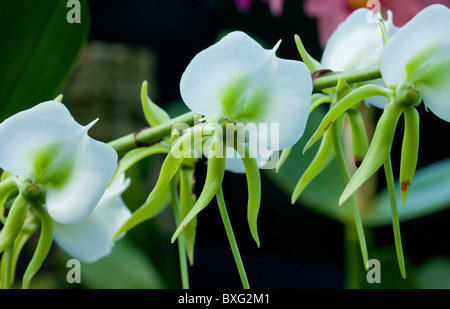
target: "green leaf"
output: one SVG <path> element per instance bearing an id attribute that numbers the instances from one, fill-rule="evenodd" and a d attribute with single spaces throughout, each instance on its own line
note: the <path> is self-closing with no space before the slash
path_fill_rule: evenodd
<path id="1" fill-rule="evenodd" d="M 414 177 L 414 181 L 411 185 L 408 195 L 408 199 L 404 208 L 399 208 L 399 215 L 400 221 L 407 221 L 425 216 L 450 208 L 450 159 L 446 159 L 418 169 Z M 387 189 L 385 189 L 378 194 L 372 205 L 369 206 L 362 216 L 365 224 L 369 226 L 385 226 L 391 223 L 390 201 Z M 396 191 L 399 192 L 400 188 L 398 181 L 396 183 Z M 399 195 L 397 203 L 401 206 L 401 200 Z"/>
<path id="2" fill-rule="evenodd" d="M 0 19 L 4 28 L 0 33 L 1 50 L 0 63 L 0 121 L 19 111 L 30 107 L 40 102 L 53 99 L 60 93 L 65 82 L 74 68 L 74 65 L 87 38 L 90 26 L 90 18 L 87 1 L 80 0 L 80 23 L 67 23 L 67 15 L 72 8 L 66 6 L 68 1 L 54 0 L 45 1 L 0 1 Z"/>

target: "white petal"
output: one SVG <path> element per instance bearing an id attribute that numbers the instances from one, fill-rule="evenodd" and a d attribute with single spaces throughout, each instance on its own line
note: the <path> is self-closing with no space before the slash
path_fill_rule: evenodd
<path id="1" fill-rule="evenodd" d="M 383 46 L 383 41 L 381 29 L 379 23 L 368 21 L 368 14 L 372 14 L 371 11 L 365 8 L 361 8 L 356 10 L 343 22 L 339 25 L 337 29 L 330 38 L 325 48 L 321 62 L 324 69 L 330 69 L 334 71 L 344 71 L 368 68 L 380 65 Z M 392 20 L 392 13 L 389 12 L 388 19 L 385 23 L 389 38 L 393 37 L 398 28 L 393 25 Z"/>
<path id="2" fill-rule="evenodd" d="M 276 151 L 287 148 L 293 145 L 300 139 L 304 132 L 309 114 L 311 94 L 312 94 L 312 82 L 309 70 L 304 63 L 292 60 L 279 59 L 274 54 L 270 59 L 270 65 L 259 68 L 254 74 L 255 78 L 258 82 L 257 91 L 264 90 L 264 97 L 261 101 L 255 100 L 253 108 L 257 111 L 253 114 L 244 115 L 238 120 L 244 123 L 254 123 L 258 125 L 258 138 L 262 140 L 266 139 L 269 144 L 268 147 L 263 146 L 261 147 L 272 151 Z M 246 103 L 251 99 L 249 98 Z"/>
<path id="3" fill-rule="evenodd" d="M 53 186 L 50 184 L 45 184 L 46 194 L 46 206 L 50 215 L 55 221 L 65 224 L 78 224 L 85 220 L 91 213 L 105 191 L 107 183 L 114 173 L 117 162 L 117 153 L 109 145 L 95 140 L 85 135 L 74 154 L 74 162 L 73 171 L 68 180 L 61 186 Z"/>
<path id="4" fill-rule="evenodd" d="M 244 124 L 251 123 L 257 124 L 262 123 L 279 125 L 279 135 L 273 137 L 278 139 L 278 147 L 269 150 L 279 150 L 295 144 L 302 136 L 308 116 L 312 89 L 312 83 L 309 71 L 305 65 L 298 61 L 280 59 L 274 56 L 280 42 L 271 50 L 264 49 L 255 41 L 247 35 L 241 32 L 232 32 L 214 45 L 198 54 L 189 65 L 184 73 L 180 84 L 181 94 L 188 107 L 195 112 L 209 116 L 230 116 L 230 120 L 240 122 Z"/>
<path id="5" fill-rule="evenodd" d="M 18 113 L 5 120 L 0 126 L 0 145 L 2 145 L 2 151 L 0 151 L 0 167 L 15 175 L 22 175 L 33 176 L 35 169 L 33 155 L 38 154 L 43 147 L 57 144 L 61 141 L 63 141 L 81 126 L 75 121 L 65 106 L 59 102 L 55 101 L 49 101 L 41 103 L 30 109 Z"/>
<path id="6" fill-rule="evenodd" d="M 218 42 L 197 54 L 189 64 L 182 76 L 180 83 L 180 89 L 181 95 L 186 105 L 193 111 L 199 114 L 208 116 L 212 116 L 220 114 L 223 108 L 221 100 L 221 94 L 225 86 L 234 80 L 236 80 L 252 71 L 261 60 L 267 52 L 258 43 L 242 32 L 236 31 L 229 34 L 224 37 Z"/>
<path id="7" fill-rule="evenodd" d="M 66 225 L 55 222 L 54 231 L 54 240 L 62 249 L 72 256 L 85 262 L 93 262 L 110 253 L 114 245 L 112 238 L 119 227 L 123 225 L 132 214 L 121 199 L 121 194 L 129 187 L 130 180 L 120 176 L 107 190 L 92 213 L 87 220 L 80 224 L 74 225 Z"/>
<path id="8" fill-rule="evenodd" d="M 388 41 L 384 50 L 382 59 L 381 70 L 383 78 L 388 85 L 394 86 L 408 80 L 411 73 L 407 72 L 407 64 L 415 57 L 427 50 L 434 48 L 440 49 L 443 52 L 437 52 L 435 56 L 438 60 L 449 53 L 450 39 L 449 41 L 450 17 L 450 10 L 446 7 L 442 5 L 431 5 L 420 12 L 409 22 L 401 28 L 393 38 Z M 435 59 L 427 59 L 427 63 L 422 63 L 418 70 L 424 70 L 424 66 L 432 64 Z"/>
<path id="9" fill-rule="evenodd" d="M 445 83 L 445 86 L 436 87 L 432 85 L 421 84 L 417 86 L 417 88 L 421 94 L 424 102 L 427 107 L 437 116 L 445 121 L 450 122 L 450 108 L 449 104 L 450 92 L 450 87 L 447 85 L 450 85 L 450 74 L 446 74 L 445 78 L 440 79 L 440 82 Z M 450 69 L 450 65 L 447 65 L 447 69 Z"/>
<path id="10" fill-rule="evenodd" d="M 387 43 L 383 56 L 381 70 L 383 78 L 388 85 L 394 86 L 406 81 L 412 82 L 423 98 L 425 105 L 439 117 L 450 122 L 450 110 L 448 106 L 448 100 L 450 93 L 448 85 L 450 81 L 450 38 L 449 34 L 450 24 L 450 9 L 442 5 L 431 5 L 420 12 L 408 23 L 400 29 L 394 38 Z"/>

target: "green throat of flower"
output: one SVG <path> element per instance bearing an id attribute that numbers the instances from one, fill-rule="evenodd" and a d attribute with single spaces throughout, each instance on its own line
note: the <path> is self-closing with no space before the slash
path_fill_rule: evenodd
<path id="1" fill-rule="evenodd" d="M 231 118 L 228 120 L 235 122 L 239 122 L 245 120 L 249 120 L 249 121 L 258 119 L 263 115 L 266 110 L 269 94 L 268 86 L 263 82 L 257 84 L 253 83 L 249 76 L 243 76 L 236 79 L 227 85 L 221 95 L 220 98 L 223 108 L 223 113 Z"/>
<path id="2" fill-rule="evenodd" d="M 74 169 L 74 160 L 70 153 L 63 153 L 61 143 L 53 143 L 42 147 L 32 157 L 34 169 L 34 176 L 36 180 L 36 184 L 49 185 L 56 188 L 63 186 L 71 176 Z"/>

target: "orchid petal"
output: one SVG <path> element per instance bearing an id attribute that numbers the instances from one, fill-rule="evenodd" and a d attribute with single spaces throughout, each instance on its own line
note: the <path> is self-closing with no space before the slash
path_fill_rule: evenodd
<path id="1" fill-rule="evenodd" d="M 121 195 L 128 187 L 130 183 L 130 179 L 125 179 L 123 173 L 111 186 L 107 188 L 99 202 L 90 216 L 82 224 L 68 225 L 55 222 L 54 229 L 54 240 L 61 248 L 69 254 L 85 262 L 91 263 L 110 253 L 114 245 L 112 240 L 113 236 L 120 226 L 121 226 L 130 218 L 131 213 L 122 200 Z"/>
<path id="2" fill-rule="evenodd" d="M 60 148 L 64 146 L 59 143 L 64 140 L 80 127 L 70 115 L 69 111 L 60 103 L 56 101 L 48 101 L 39 104 L 32 108 L 18 113 L 4 121 L 0 126 L 0 142 L 3 146 L 0 155 L 0 167 L 14 175 L 26 175 L 30 176 L 34 174 L 36 161 L 33 157 L 39 154 L 43 148 Z"/>
<path id="3" fill-rule="evenodd" d="M 404 82 L 411 82 L 423 97 L 425 105 L 439 117 L 450 122 L 450 111 L 448 107 L 448 99 L 450 92 L 448 85 L 450 81 L 450 39 L 448 35 L 448 29 L 450 29 L 450 9 L 442 5 L 435 4 L 428 7 L 421 11 L 396 34 L 386 45 L 383 55 L 381 67 L 381 71 L 384 81 L 392 87 Z"/>
<path id="4" fill-rule="evenodd" d="M 106 187 L 107 182 L 112 176 L 115 170 L 117 162 L 117 153 L 110 146 L 94 140 L 88 136 L 87 132 L 94 122 L 87 126 L 83 126 L 77 123 L 63 104 L 57 101 L 47 101 L 25 111 L 19 113 L 5 120 L 0 126 L 0 142 L 3 146 L 0 156 L 0 167 L 14 175 L 21 175 L 33 178 L 36 183 L 44 186 L 46 194 L 45 203 L 51 217 L 61 223 L 72 224 L 79 223 L 86 219 L 100 199 Z"/>
<path id="5" fill-rule="evenodd" d="M 330 38 L 324 50 L 321 62 L 324 69 L 330 69 L 334 71 L 343 71 L 354 70 L 378 66 L 381 61 L 383 46 L 383 38 L 379 23 L 373 22 L 368 22 L 367 15 L 372 12 L 364 7 L 356 10 L 343 22 L 339 25 L 337 29 Z M 385 21 L 386 27 L 389 37 L 394 36 L 398 28 L 393 25 L 391 12 L 389 12 L 387 21 Z"/>
<path id="6" fill-rule="evenodd" d="M 342 22 L 330 38 L 324 50 L 321 62 L 324 69 L 329 69 L 335 71 L 348 71 L 380 66 L 383 48 L 383 38 L 381 29 L 378 23 L 368 21 L 368 14 L 373 13 L 365 8 L 355 10 L 344 22 Z M 374 106 L 378 108 L 383 109 L 387 102 L 387 98 L 380 96 L 365 99 L 366 104 Z M 393 23 L 392 12 L 388 11 L 388 18 L 385 22 L 387 33 L 389 37 L 394 36 L 398 29 Z M 362 83 L 362 85 L 371 83 L 376 85 L 385 86 L 383 79 L 378 79 L 367 83 Z"/>
<path id="7" fill-rule="evenodd" d="M 214 116 L 220 114 L 223 108 L 222 103 L 222 95 L 224 86 L 241 78 L 245 78 L 248 72 L 252 71 L 266 55 L 267 51 L 261 48 L 259 44 L 243 32 L 232 32 L 213 45 L 197 54 L 192 60 L 181 77 L 180 86 L 181 95 L 186 105 L 194 112 L 207 116 Z"/>
<path id="8" fill-rule="evenodd" d="M 91 139 L 86 135 L 82 142 L 79 146 L 79 150 L 74 159 L 74 166 L 72 174 L 68 181 L 61 186 L 54 186 L 49 183 L 46 187 L 46 206 L 49 213 L 55 221 L 65 224 L 75 224 L 80 223 L 86 219 L 91 213 L 103 194 L 109 179 L 113 176 L 117 160 L 117 155 L 115 151 L 104 143 Z"/>
<path id="9" fill-rule="evenodd" d="M 269 150 L 279 150 L 293 145 L 299 140 L 303 133 L 307 121 L 312 90 L 312 81 L 306 65 L 298 61 L 280 59 L 274 56 L 280 42 L 271 50 L 264 49 L 255 41 L 243 32 L 232 32 L 212 46 L 201 52 L 193 59 L 182 76 L 180 87 L 182 97 L 187 106 L 194 112 L 208 116 L 226 117 L 231 121 L 245 124 L 254 123 L 279 124 L 279 134 L 267 138 L 278 138 L 278 146 Z M 257 134 L 268 134 L 271 132 L 265 129 Z"/>

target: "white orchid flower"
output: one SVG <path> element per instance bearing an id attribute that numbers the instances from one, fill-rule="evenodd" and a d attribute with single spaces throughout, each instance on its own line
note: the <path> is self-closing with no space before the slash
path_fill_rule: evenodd
<path id="1" fill-rule="evenodd" d="M 324 69 L 329 69 L 337 72 L 342 71 L 342 72 L 362 69 L 380 66 L 383 49 L 383 38 L 380 24 L 367 17 L 373 13 L 366 8 L 361 8 L 356 10 L 343 21 L 338 27 L 332 35 L 327 43 L 322 56 L 321 63 Z M 392 12 L 388 11 L 388 19 L 384 22 L 389 39 L 397 32 L 398 28 L 394 26 L 393 21 Z M 388 99 L 379 96 L 366 99 L 366 103 L 382 109 L 385 105 Z M 383 79 L 378 79 L 370 82 L 380 85 L 384 85 Z"/>
<path id="2" fill-rule="evenodd" d="M 83 222 L 91 213 L 104 193 L 108 181 L 112 176 L 115 170 L 118 156 L 114 149 L 104 143 L 94 140 L 86 134 L 95 121 L 87 126 L 82 126 L 76 122 L 62 103 L 55 101 L 48 101 L 39 104 L 28 110 L 17 113 L 0 124 L 0 143 L 2 147 L 0 154 L 0 167 L 13 175 L 31 178 L 35 185 L 41 185 L 45 192 L 45 206 L 50 216 L 56 221 L 63 224 L 77 224 Z"/>
<path id="3" fill-rule="evenodd" d="M 445 6 L 436 4 L 428 7 L 417 14 L 413 19 L 400 29 L 396 35 L 387 43 L 383 53 L 381 68 L 381 72 L 384 80 L 390 87 L 394 88 L 402 84 L 409 83 L 421 96 L 426 107 L 443 120 L 450 122 L 450 110 L 448 102 L 450 95 L 450 37 L 449 33 L 450 25 L 450 9 Z"/>
<path id="4" fill-rule="evenodd" d="M 230 122 L 244 124 L 256 124 L 258 131 L 257 138 L 250 138 L 249 147 L 259 162 L 260 167 L 264 165 L 272 152 L 287 148 L 295 144 L 303 134 L 308 117 L 312 90 L 312 82 L 308 68 L 302 62 L 277 58 L 275 53 L 279 46 L 281 41 L 271 50 L 264 49 L 261 45 L 243 32 L 236 31 L 225 36 L 220 41 L 196 55 L 183 73 L 180 84 L 181 95 L 186 105 L 194 112 L 206 116 L 207 121 L 213 119 L 226 119 Z M 240 159 L 227 159 L 226 169 L 236 172 L 244 172 L 244 167 Z M 227 151 L 227 156 L 239 157 L 230 147 Z M 267 144 L 259 143 L 259 138 L 266 138 Z M 277 124 L 278 132 L 271 130 L 273 124 Z"/>
<path id="5" fill-rule="evenodd" d="M 3 147 L 0 153 L 0 167 L 11 174 L 19 181 L 37 187 L 43 195 L 43 201 L 46 210 L 54 222 L 54 238 L 66 251 L 83 260 L 92 261 L 108 253 L 112 248 L 111 240 L 113 232 L 131 215 L 117 197 L 128 185 L 123 179 L 118 184 L 114 184 L 105 192 L 107 183 L 114 173 L 117 165 L 117 154 L 113 148 L 88 136 L 87 132 L 95 121 L 87 126 L 82 126 L 76 122 L 62 103 L 55 101 L 47 101 L 25 111 L 16 114 L 0 124 L 0 143 Z"/>
<path id="6" fill-rule="evenodd" d="M 55 222 L 54 227 L 54 240 L 65 252 L 78 259 L 88 263 L 94 262 L 110 253 L 114 245 L 112 239 L 117 230 L 131 217 L 131 213 L 122 200 L 121 195 L 128 187 L 130 183 L 130 178 L 125 179 L 124 173 L 117 180 L 108 187 L 97 205 L 91 214 L 85 221 L 80 224 L 72 225 L 63 224 Z"/>

